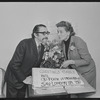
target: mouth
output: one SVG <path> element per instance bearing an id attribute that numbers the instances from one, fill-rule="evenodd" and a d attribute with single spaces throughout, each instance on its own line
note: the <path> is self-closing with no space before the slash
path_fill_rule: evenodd
<path id="1" fill-rule="evenodd" d="M 48 39 L 49 38 L 43 38 L 42 41 L 42 43 L 47 43 Z"/>
<path id="2" fill-rule="evenodd" d="M 48 37 L 46 37 L 41 40 L 48 40 Z"/>

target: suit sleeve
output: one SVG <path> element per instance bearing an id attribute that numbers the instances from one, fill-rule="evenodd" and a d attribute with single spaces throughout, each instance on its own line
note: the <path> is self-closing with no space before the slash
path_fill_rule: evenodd
<path id="1" fill-rule="evenodd" d="M 79 37 L 77 37 L 77 41 L 76 39 L 75 44 L 76 46 L 81 59 L 77 60 L 75 60 L 75 66 L 78 67 L 86 65 L 89 65 L 91 60 L 91 56 L 89 52 L 86 44 L 85 41 L 84 41 Z"/>
<path id="2" fill-rule="evenodd" d="M 24 57 L 25 51 L 25 45 L 24 41 L 21 41 L 16 48 L 16 49 L 13 56 L 11 61 L 10 64 L 10 68 L 14 74 L 16 78 L 17 78 L 19 82 L 22 82 L 26 77 L 24 73 L 21 69 L 21 65 Z"/>

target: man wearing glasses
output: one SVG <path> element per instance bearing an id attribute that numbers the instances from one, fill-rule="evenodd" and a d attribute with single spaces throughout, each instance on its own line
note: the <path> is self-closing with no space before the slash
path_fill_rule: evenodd
<path id="1" fill-rule="evenodd" d="M 46 42 L 48 38 L 47 37 L 47 36 L 49 33 L 46 26 L 42 24 L 38 24 L 40 25 L 36 25 L 33 29 L 32 36 L 32 38 L 22 40 L 18 45 L 11 60 L 8 65 L 5 75 L 5 80 L 7 84 L 6 97 L 9 98 L 24 98 L 25 96 L 25 95 L 27 84 L 31 84 L 32 68 L 34 67 L 38 68 L 40 66 L 42 59 L 42 58 L 44 51 L 44 45 Z"/>

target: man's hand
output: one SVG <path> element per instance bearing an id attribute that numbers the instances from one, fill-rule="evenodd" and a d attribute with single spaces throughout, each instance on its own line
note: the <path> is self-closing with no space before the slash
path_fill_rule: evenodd
<path id="1" fill-rule="evenodd" d="M 30 76 L 26 77 L 26 78 L 23 82 L 26 84 L 32 84 L 32 76 Z"/>
<path id="2" fill-rule="evenodd" d="M 68 61 L 64 61 L 60 68 L 69 68 L 67 67 L 71 64 L 75 64 L 75 61 L 73 60 L 66 60 Z"/>

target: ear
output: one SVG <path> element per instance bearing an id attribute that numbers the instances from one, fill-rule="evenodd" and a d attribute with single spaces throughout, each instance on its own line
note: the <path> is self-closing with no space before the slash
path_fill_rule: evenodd
<path id="1" fill-rule="evenodd" d="M 35 32 L 34 35 L 36 38 L 38 36 Z"/>

